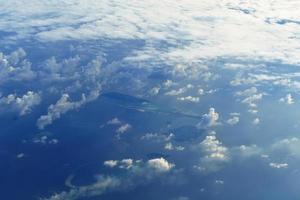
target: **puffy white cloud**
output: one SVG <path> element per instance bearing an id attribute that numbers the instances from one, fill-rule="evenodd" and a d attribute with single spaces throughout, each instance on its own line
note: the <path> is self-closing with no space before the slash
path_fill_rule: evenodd
<path id="1" fill-rule="evenodd" d="M 5 97 L 0 98 L 0 108 L 3 107 L 3 109 L 7 108 L 19 112 L 19 113 L 21 116 L 30 113 L 33 107 L 39 105 L 41 101 L 41 95 L 32 91 L 28 91 L 27 93 L 20 97 L 16 97 L 18 96 L 15 94 L 11 94 Z"/>
<path id="2" fill-rule="evenodd" d="M 280 140 L 276 142 L 272 145 L 272 150 L 275 151 L 283 152 L 290 156 L 297 157 L 295 158 L 300 158 L 300 139 L 295 137 L 291 137 L 293 138 L 287 138 Z"/>
<path id="3" fill-rule="evenodd" d="M 4 54 L 0 52 L 0 85 L 8 81 L 22 81 L 31 80 L 36 77 L 36 73 L 31 69 L 31 64 L 30 62 L 26 60 L 26 52 L 22 49 L 21 48 L 17 50 L 8 55 L 4 55 Z"/>
<path id="4" fill-rule="evenodd" d="M 161 88 L 159 87 L 153 87 L 149 92 L 150 94 L 154 96 L 159 94 Z"/>
<path id="5" fill-rule="evenodd" d="M 228 158 L 227 156 L 228 150 L 226 147 L 222 146 L 222 143 L 218 140 L 217 139 L 215 135 L 208 135 L 210 136 L 206 136 L 206 137 L 200 144 L 201 147 L 205 154 L 205 157 L 214 159 L 219 160 L 227 160 Z"/>
<path id="6" fill-rule="evenodd" d="M 171 80 L 165 80 L 167 81 L 163 82 L 163 86 L 166 88 L 168 88 L 174 85 L 175 84 L 177 83 L 175 83 Z"/>
<path id="7" fill-rule="evenodd" d="M 116 166 L 117 166 L 118 162 L 117 160 L 108 160 L 104 162 L 104 165 L 112 168 Z"/>
<path id="8" fill-rule="evenodd" d="M 183 151 L 185 148 L 182 146 L 174 146 L 173 143 L 169 142 L 165 144 L 164 149 L 168 150 L 172 151 L 170 150 Z"/>
<path id="9" fill-rule="evenodd" d="M 231 125 L 235 125 L 236 124 L 239 122 L 239 117 L 237 116 L 233 116 L 233 117 L 228 119 L 226 122 Z"/>
<path id="10" fill-rule="evenodd" d="M 34 143 L 43 144 L 56 144 L 60 141 L 57 140 L 59 139 L 53 138 L 52 139 L 47 136 L 48 135 L 44 135 L 42 136 L 33 138 L 32 142 Z"/>
<path id="11" fill-rule="evenodd" d="M 181 101 L 187 101 L 196 103 L 199 102 L 200 98 L 199 97 L 187 96 L 185 97 L 178 97 L 177 99 Z"/>
<path id="12" fill-rule="evenodd" d="M 174 89 L 169 91 L 165 93 L 165 95 L 172 96 L 177 96 L 183 94 L 189 90 L 194 88 L 195 87 L 191 84 L 187 84 L 187 85 L 178 89 Z M 187 97 L 187 99 L 179 99 L 180 100 L 188 100 L 188 99 L 190 100 L 193 98 L 191 97 Z"/>
<path id="13" fill-rule="evenodd" d="M 143 140 L 154 140 L 159 142 L 164 141 L 170 141 L 174 136 L 174 134 L 173 133 L 167 134 L 152 133 L 148 133 L 144 135 L 140 138 Z"/>
<path id="14" fill-rule="evenodd" d="M 168 162 L 166 159 L 162 158 L 152 158 L 154 159 L 150 159 L 145 162 L 141 160 L 126 159 L 118 160 L 109 160 L 104 162 L 104 165 L 112 168 L 117 167 L 121 169 L 131 170 L 135 173 L 151 173 L 153 172 L 162 173 L 170 171 L 171 169 L 175 167 L 175 164 Z"/>
<path id="15" fill-rule="evenodd" d="M 257 125 L 260 123 L 260 119 L 259 118 L 255 118 L 252 122 L 252 124 Z"/>
<path id="16" fill-rule="evenodd" d="M 177 90 L 172 90 L 165 93 L 165 95 L 172 96 L 177 96 L 186 92 L 186 88 L 180 88 Z"/>
<path id="17" fill-rule="evenodd" d="M 201 143 L 196 146 L 196 149 L 200 149 L 203 154 L 203 155 L 200 160 L 200 165 L 194 166 L 197 169 L 204 172 L 211 172 L 216 171 L 223 167 L 230 159 L 230 152 L 228 148 L 222 145 L 222 142 L 221 142 L 217 139 L 215 135 L 208 135 Z"/>
<path id="18" fill-rule="evenodd" d="M 256 87 L 253 87 L 249 88 L 243 91 L 236 92 L 236 95 L 241 96 L 250 96 L 257 93 L 258 91 Z"/>
<path id="19" fill-rule="evenodd" d="M 147 161 L 147 166 L 150 168 L 154 169 L 156 171 L 161 172 L 165 172 L 169 171 L 176 166 L 174 165 L 176 164 L 170 163 L 166 160 L 163 158 L 154 158 L 156 159 L 151 159 Z"/>
<path id="20" fill-rule="evenodd" d="M 256 145 L 249 145 L 251 146 L 243 145 L 239 145 L 241 146 L 231 148 L 230 150 L 232 154 L 234 154 L 239 157 L 242 158 L 249 158 L 249 157 L 261 155 L 261 154 L 263 151 L 263 149 L 262 149 Z"/>
<path id="21" fill-rule="evenodd" d="M 110 190 L 114 190 L 127 189 L 141 184 L 139 180 L 140 178 L 143 184 L 148 180 L 161 177 L 161 175 L 166 174 L 172 170 L 175 166 L 175 164 L 169 162 L 163 158 L 155 158 L 144 162 L 141 160 L 126 159 L 118 160 L 108 160 L 103 163 L 105 166 L 113 169 L 118 168 L 126 171 L 125 175 L 119 177 L 99 175 L 95 175 L 96 181 L 93 183 L 88 185 L 80 186 L 76 186 L 72 184 L 73 175 L 72 175 L 66 179 L 67 185 L 72 188 L 68 191 L 64 191 L 55 194 L 48 198 L 40 198 L 43 200 L 72 200 L 92 197 L 99 196 Z"/>
<path id="22" fill-rule="evenodd" d="M 129 124 L 128 123 L 121 125 L 116 131 L 117 133 L 122 134 L 128 131 L 132 126 Z"/>
<path id="23" fill-rule="evenodd" d="M 218 123 L 219 115 L 215 110 L 214 108 L 210 108 L 208 113 L 203 115 L 201 121 L 195 126 L 200 129 L 203 128 L 205 128 L 213 126 L 220 124 Z"/>
<path id="24" fill-rule="evenodd" d="M 278 101 L 282 102 L 285 102 L 286 104 L 290 104 L 289 105 L 294 103 L 294 100 L 291 94 L 290 93 L 288 94 L 283 98 L 279 98 L 281 99 Z"/>
<path id="25" fill-rule="evenodd" d="M 121 122 L 118 118 L 114 118 L 110 120 L 106 123 L 109 125 L 117 125 L 121 124 Z"/>
<path id="26" fill-rule="evenodd" d="M 85 104 L 96 99 L 97 99 L 100 94 L 100 89 L 96 88 L 96 89 L 90 92 L 88 96 L 84 94 L 82 94 L 81 100 L 72 102 L 73 101 L 69 101 L 69 95 L 67 94 L 63 94 L 60 99 L 55 103 L 57 104 L 53 104 L 48 107 L 48 113 L 45 115 L 40 116 L 36 123 L 39 129 L 44 129 L 44 127 L 50 124 L 55 120 L 60 118 L 62 114 L 64 114 L 68 112 L 69 111 L 79 108 Z"/>
<path id="27" fill-rule="evenodd" d="M 249 105 L 250 107 L 255 108 L 257 107 L 256 103 L 257 101 L 262 99 L 263 95 L 263 93 L 258 93 L 258 91 L 256 87 L 252 87 L 243 91 L 237 92 L 236 93 L 237 96 L 241 96 L 245 98 L 241 101 L 241 102 Z"/>
<path id="28" fill-rule="evenodd" d="M 57 193 L 48 198 L 40 198 L 43 200 L 72 200 L 90 197 L 97 196 L 98 196 L 104 193 L 108 190 L 116 188 L 121 184 L 120 180 L 118 178 L 107 176 L 96 176 L 96 180 L 97 181 L 92 184 L 84 186 L 80 186 L 71 188 L 68 192 L 64 191 L 59 193 Z"/>
<path id="29" fill-rule="evenodd" d="M 271 162 L 270 164 L 269 162 L 269 166 L 272 168 L 280 169 L 285 168 L 289 167 L 288 166 L 288 164 L 286 163 L 275 163 Z"/>
<path id="30" fill-rule="evenodd" d="M 224 181 L 222 180 L 215 180 L 215 184 L 219 185 L 223 185 L 224 183 Z"/>

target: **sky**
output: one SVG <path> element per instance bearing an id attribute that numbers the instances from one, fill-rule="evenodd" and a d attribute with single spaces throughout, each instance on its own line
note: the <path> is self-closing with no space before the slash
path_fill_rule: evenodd
<path id="1" fill-rule="evenodd" d="M 47 0 L 0 0 L 0 178 L 0 193 L 4 199 L 42 200 L 151 199 L 178 200 L 211 199 L 223 200 L 236 199 L 297 199 L 299 195 L 300 131 L 299 115 L 300 74 L 298 70 L 300 66 L 300 16 L 299 12 L 300 2 L 296 0 L 251 0 L 247 1 L 239 0 L 180 0 L 176 1 L 164 0 L 139 1 L 105 0 Z"/>

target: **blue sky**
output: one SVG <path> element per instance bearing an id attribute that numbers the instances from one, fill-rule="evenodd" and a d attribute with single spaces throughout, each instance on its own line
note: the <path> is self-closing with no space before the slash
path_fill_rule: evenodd
<path id="1" fill-rule="evenodd" d="M 299 71 L 299 39 L 300 27 L 299 2 L 292 0 L 284 1 L 276 0 L 269 2 L 263 0 L 253 1 L 197 1 L 193 0 L 179 1 L 160 0 L 146 1 L 90 1 L 80 0 L 46 1 L 0 0 L 0 176 L 4 177 L 0 183 L 5 199 L 37 199 L 50 200 L 71 199 L 167 199 L 174 200 L 213 199 L 294 199 L 298 196 L 300 151 L 299 120 L 300 114 L 296 111 L 299 107 L 300 76 Z"/>

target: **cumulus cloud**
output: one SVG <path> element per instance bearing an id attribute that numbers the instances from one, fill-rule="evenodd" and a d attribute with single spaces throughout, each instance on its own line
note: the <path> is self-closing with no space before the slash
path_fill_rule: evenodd
<path id="1" fill-rule="evenodd" d="M 236 92 L 236 93 L 237 96 L 241 96 L 245 98 L 241 101 L 241 102 L 249 105 L 250 107 L 255 108 L 257 107 L 256 102 L 262 99 L 263 95 L 263 93 L 258 93 L 258 91 L 256 87 L 252 87 L 243 91 Z"/>
<path id="2" fill-rule="evenodd" d="M 203 156 L 200 160 L 200 165 L 194 167 L 201 171 L 206 172 L 216 171 L 223 167 L 225 163 L 229 162 L 230 158 L 230 152 L 228 148 L 222 145 L 222 142 L 221 142 L 217 139 L 215 135 L 208 135 L 201 143 L 196 146 L 196 148 L 200 148 L 203 154 Z"/>
<path id="3" fill-rule="evenodd" d="M 6 82 L 11 81 L 26 81 L 31 80 L 36 77 L 36 73 L 31 69 L 31 64 L 26 58 L 26 52 L 22 49 L 21 48 L 17 50 L 8 55 L 6 55 L 1 52 L 0 53 L 0 85 L 1 85 Z"/>
<path id="4" fill-rule="evenodd" d="M 147 161 L 147 166 L 150 168 L 156 170 L 154 171 L 162 172 L 166 172 L 171 170 L 171 169 L 175 167 L 175 164 L 171 163 L 170 163 L 166 160 L 163 158 L 154 158 L 156 159 L 151 159 Z"/>
<path id="5" fill-rule="evenodd" d="M 196 103 L 199 102 L 200 98 L 198 97 L 191 96 L 188 96 L 184 97 L 178 97 L 177 99 L 181 101 L 187 101 Z"/>
<path id="6" fill-rule="evenodd" d="M 117 166 L 118 162 L 117 160 L 108 160 L 104 162 L 104 164 L 105 166 L 113 168 L 113 167 Z"/>
<path id="7" fill-rule="evenodd" d="M 255 118 L 252 122 L 252 124 L 256 125 L 260 124 L 260 119 L 259 118 Z"/>
<path id="8" fill-rule="evenodd" d="M 144 173 L 155 172 L 162 173 L 170 171 L 171 169 L 175 167 L 175 164 L 168 162 L 166 159 L 162 158 L 152 158 L 154 159 L 150 159 L 145 162 L 144 162 L 141 160 L 126 159 L 118 160 L 109 160 L 104 162 L 104 165 L 112 168 L 116 168 L 115 167 L 123 169 L 132 170 L 136 172 L 139 171 L 139 173 Z"/>
<path id="9" fill-rule="evenodd" d="M 110 120 L 106 123 L 109 125 L 117 125 L 121 124 L 121 122 L 118 118 L 114 118 Z"/>
<path id="10" fill-rule="evenodd" d="M 174 90 L 174 89 L 165 93 L 165 95 L 172 96 L 177 96 L 186 92 L 186 88 L 179 88 L 178 90 Z"/>
<path id="11" fill-rule="evenodd" d="M 41 198 L 41 200 L 72 200 L 90 197 L 98 196 L 104 193 L 109 190 L 117 188 L 120 184 L 120 180 L 118 178 L 107 176 L 96 176 L 96 182 L 93 182 L 95 183 L 89 185 L 83 186 L 74 187 L 67 192 L 65 191 L 58 193 L 55 194 L 48 198 Z"/>
<path id="12" fill-rule="evenodd" d="M 214 108 L 210 108 L 208 113 L 203 115 L 201 121 L 195 126 L 200 129 L 209 127 L 214 126 L 220 124 L 218 123 L 219 115 L 215 110 Z"/>
<path id="13" fill-rule="evenodd" d="M 164 149 L 171 151 L 173 150 L 178 151 L 183 151 L 185 148 L 182 146 L 176 146 L 172 144 L 174 143 L 169 142 L 165 144 Z"/>
<path id="14" fill-rule="evenodd" d="M 226 122 L 230 125 L 234 125 L 238 123 L 239 121 L 239 117 L 237 116 L 233 116 L 233 117 L 228 119 Z"/>
<path id="15" fill-rule="evenodd" d="M 99 175 L 95 175 L 96 181 L 93 183 L 88 185 L 80 186 L 76 186 L 71 183 L 74 176 L 70 176 L 72 179 L 67 178 L 68 184 L 71 188 L 68 192 L 65 191 L 55 194 L 48 198 L 40 198 L 43 200 L 72 200 L 92 197 L 99 196 L 110 190 L 123 189 L 127 189 L 130 187 L 134 187 L 140 184 L 142 182 L 137 182 L 137 178 L 141 178 L 144 184 L 145 181 L 160 177 L 160 175 L 166 174 L 172 170 L 175 166 L 175 164 L 169 162 L 163 158 L 153 158 L 155 159 L 150 159 L 145 162 L 141 160 L 128 159 L 116 160 L 108 160 L 103 163 L 106 167 L 113 168 L 111 169 L 118 168 L 124 170 L 127 172 L 124 177 L 119 177 Z"/>
<path id="16" fill-rule="evenodd" d="M 141 137 L 141 140 L 152 140 L 160 142 L 164 141 L 165 142 L 170 141 L 174 136 L 174 134 L 173 133 L 167 134 L 151 133 L 147 133 Z"/>
<path id="17" fill-rule="evenodd" d="M 189 90 L 195 87 L 191 84 L 187 84 L 187 85 L 178 89 L 173 89 L 165 93 L 165 95 L 172 96 L 177 96 L 183 94 Z M 192 97 L 187 97 L 190 98 Z"/>
<path id="18" fill-rule="evenodd" d="M 223 185 L 224 183 L 224 181 L 222 180 L 215 180 L 215 184 L 219 185 Z"/>
<path id="19" fill-rule="evenodd" d="M 2 107 L 3 109 L 7 108 L 19 112 L 20 116 L 25 115 L 31 112 L 32 108 L 40 104 L 41 100 L 41 97 L 39 93 L 36 93 L 32 91 L 28 91 L 27 93 L 20 97 L 19 97 L 15 94 L 11 94 L 5 97 L 0 98 L 0 108 Z"/>
<path id="20" fill-rule="evenodd" d="M 269 162 L 269 166 L 272 168 L 280 169 L 285 168 L 289 167 L 288 166 L 288 164 L 286 163 L 275 163 L 271 162 L 270 164 Z"/>
<path id="21" fill-rule="evenodd" d="M 300 139 L 296 137 L 290 137 L 292 138 L 287 138 L 280 140 L 276 142 L 272 145 L 272 150 L 275 151 L 283 152 L 287 154 L 288 156 L 292 156 L 298 158 L 300 158 Z"/>
<path id="22" fill-rule="evenodd" d="M 33 143 L 44 144 L 58 144 L 59 140 L 58 142 L 58 139 L 54 138 L 50 139 L 52 138 L 49 138 L 49 136 L 45 135 L 42 136 L 33 138 L 32 141 Z"/>
<path id="23" fill-rule="evenodd" d="M 256 145 L 248 145 L 250 146 L 244 145 L 239 145 L 241 146 L 231 148 L 230 150 L 232 154 L 234 154 L 239 157 L 242 158 L 249 158 L 249 157 L 261 155 L 261 154 L 263 151 L 263 149 L 262 149 Z"/>
<path id="24" fill-rule="evenodd" d="M 150 95 L 154 96 L 158 95 L 161 89 L 160 87 L 153 87 L 149 92 Z"/>
<path id="25" fill-rule="evenodd" d="M 122 134 L 128 131 L 132 126 L 130 124 L 127 123 L 122 125 L 115 131 L 119 134 Z"/>
<path id="26" fill-rule="evenodd" d="M 294 100 L 291 94 L 290 93 L 288 94 L 283 98 L 279 98 L 281 99 L 278 101 L 283 102 L 285 102 L 283 103 L 289 104 L 289 105 L 294 103 Z"/>
<path id="27" fill-rule="evenodd" d="M 70 98 L 68 94 L 63 94 L 59 100 L 54 104 L 50 105 L 48 108 L 48 113 L 45 115 L 40 116 L 36 123 L 39 129 L 43 129 L 48 125 L 52 124 L 54 120 L 58 119 L 62 116 L 61 115 L 66 113 L 72 110 L 77 109 L 84 105 L 85 104 L 98 98 L 100 90 L 97 87 L 97 89 L 90 92 L 88 96 L 82 93 L 81 100 L 72 102 L 73 101 L 69 101 L 69 97 Z"/>

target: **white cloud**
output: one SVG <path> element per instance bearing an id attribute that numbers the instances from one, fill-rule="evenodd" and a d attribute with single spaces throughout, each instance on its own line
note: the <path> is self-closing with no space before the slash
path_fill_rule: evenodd
<path id="1" fill-rule="evenodd" d="M 110 190 L 116 190 L 127 189 L 138 185 L 142 182 L 136 180 L 141 180 L 144 185 L 146 180 L 152 180 L 155 178 L 160 178 L 162 174 L 166 174 L 172 170 L 175 166 L 175 164 L 169 162 L 163 158 L 155 158 L 144 162 L 141 160 L 126 159 L 118 160 L 108 160 L 103 163 L 105 166 L 113 169 L 118 168 L 126 171 L 125 175 L 119 177 L 99 175 L 95 175 L 96 181 L 93 183 L 88 185 L 80 186 L 76 186 L 72 184 L 72 179 L 75 176 L 71 175 L 66 181 L 67 185 L 72 188 L 68 191 L 64 191 L 55 194 L 48 198 L 40 198 L 43 200 L 67 200 L 84 199 L 88 198 L 102 195 Z"/>
<path id="2" fill-rule="evenodd" d="M 280 98 L 280 102 L 285 102 L 283 103 L 289 104 L 289 105 L 294 103 L 294 100 L 291 94 L 287 94 L 284 98 Z"/>
<path id="3" fill-rule="evenodd" d="M 218 160 L 227 160 L 228 158 L 226 154 L 228 153 L 228 149 L 226 147 L 222 146 L 222 143 L 218 140 L 217 139 L 215 135 L 208 135 L 210 136 L 206 136 L 206 137 L 200 144 L 203 151 L 205 152 L 205 156 L 208 158 L 210 158 Z"/>
<path id="4" fill-rule="evenodd" d="M 47 136 L 48 135 L 44 135 L 42 136 L 33 138 L 32 142 L 34 143 L 45 144 L 57 144 L 59 142 L 58 139 L 52 138 L 52 139 Z"/>
<path id="5" fill-rule="evenodd" d="M 20 97 L 16 97 L 18 96 L 15 94 L 11 94 L 5 97 L 0 98 L 0 107 L 11 109 L 15 111 L 19 112 L 20 116 L 25 115 L 31 112 L 32 108 L 40 104 L 41 100 L 41 98 L 40 94 L 36 93 L 35 93 L 32 91 L 28 91 L 27 93 Z"/>
<path id="6" fill-rule="evenodd" d="M 118 118 L 114 118 L 110 120 L 106 123 L 109 125 L 117 125 L 121 124 L 121 122 Z"/>
<path id="7" fill-rule="evenodd" d="M 117 166 L 118 162 L 117 160 L 108 160 L 104 162 L 104 165 L 112 168 L 116 166 Z"/>
<path id="8" fill-rule="evenodd" d="M 154 169 L 156 171 L 161 172 L 165 172 L 169 171 L 176 166 L 175 165 L 175 164 L 169 162 L 163 158 L 154 158 L 156 159 L 151 159 L 147 161 L 147 163 L 148 167 Z"/>
<path id="9" fill-rule="evenodd" d="M 98 98 L 100 90 L 97 87 L 96 89 L 90 92 L 88 96 L 82 93 L 81 100 L 72 102 L 73 101 L 69 101 L 69 95 L 67 94 L 63 94 L 60 99 L 55 103 L 57 104 L 53 104 L 48 107 L 48 113 L 45 115 L 40 116 L 36 123 L 39 129 L 44 129 L 45 126 L 52 124 L 53 121 L 60 118 L 62 114 L 64 114 L 72 110 L 77 109 L 84 105 L 85 104 Z"/>
<path id="10" fill-rule="evenodd" d="M 233 117 L 228 119 L 226 122 L 231 125 L 235 125 L 236 124 L 239 122 L 239 117 L 237 116 L 233 116 Z"/>
<path id="11" fill-rule="evenodd" d="M 121 184 L 120 180 L 118 178 L 106 176 L 96 176 L 96 182 L 93 182 L 95 183 L 89 185 L 83 186 L 74 187 L 67 192 L 63 191 L 64 192 L 57 193 L 48 198 L 40 198 L 43 200 L 72 200 L 90 197 L 98 196 L 104 193 L 108 190 L 116 188 Z"/>
<path id="12" fill-rule="evenodd" d="M 132 126 L 129 124 L 128 123 L 121 125 L 116 131 L 117 133 L 122 134 L 128 131 Z"/>
<path id="13" fill-rule="evenodd" d="M 58 2 L 43 2 L 35 0 L 30 2 L 23 0 L 19 1 L 5 1 L 0 9 L 0 13 L 9 13 L 2 16 L 0 20 L 0 29 L 17 33 L 17 36 L 8 36 L 8 38 L 17 39 L 29 38 L 29 36 L 45 41 L 52 41 L 73 39 L 77 40 L 100 39 L 144 39 L 149 41 L 138 55 L 143 58 L 159 60 L 163 59 L 172 61 L 190 63 L 194 61 L 219 57 L 243 57 L 256 59 L 279 60 L 289 63 L 299 63 L 299 40 L 297 36 L 299 32 L 298 25 L 292 22 L 299 19 L 298 9 L 299 1 L 281 1 L 277 0 L 270 2 L 260 0 L 253 2 L 235 1 L 231 0 L 221 1 L 211 1 L 207 0 L 199 1 L 190 0 L 173 2 L 171 6 L 168 0 L 146 2 L 137 0 L 126 2 L 118 0 L 110 1 L 109 0 L 89 2 L 74 0 L 65 0 Z M 155 45 L 158 41 L 165 41 L 171 44 L 178 44 L 178 41 L 182 41 L 180 47 L 174 47 L 166 51 Z M 23 10 L 24 3 L 29 9 Z M 284 20 L 290 23 L 277 23 Z M 17 17 L 22 15 L 22 21 Z M 240 10 L 250 11 L 245 13 Z"/>
<path id="14" fill-rule="evenodd" d="M 116 168 L 125 169 L 131 171 L 138 174 L 149 174 L 150 172 L 150 176 L 153 173 L 164 173 L 169 171 L 175 167 L 175 164 L 171 163 L 165 159 L 163 158 L 156 158 L 150 159 L 145 162 L 141 160 L 135 160 L 128 158 L 130 159 L 114 160 L 109 160 L 104 162 L 104 165 L 113 168 L 118 167 Z"/>
<path id="15" fill-rule="evenodd" d="M 11 81 L 26 81 L 34 79 L 36 77 L 36 73 L 31 69 L 31 64 L 30 62 L 26 60 L 26 52 L 22 49 L 21 48 L 17 50 L 8 55 L 4 55 L 1 51 L 0 54 L 0 85 L 1 85 L 6 82 Z"/>
<path id="16" fill-rule="evenodd" d="M 201 143 L 196 146 L 197 150 L 199 147 L 203 154 L 203 156 L 200 160 L 200 164 L 194 167 L 197 169 L 204 172 L 211 172 L 216 171 L 223 167 L 230 159 L 230 152 L 227 147 L 223 146 L 221 142 L 217 139 L 215 135 L 208 135 Z"/>
<path id="17" fill-rule="evenodd" d="M 151 95 L 155 96 L 159 94 L 161 88 L 159 87 L 153 87 L 149 92 Z"/>
<path id="18" fill-rule="evenodd" d="M 252 122 L 252 124 L 256 125 L 260 124 L 260 119 L 259 118 L 255 118 Z"/>
<path id="19" fill-rule="evenodd" d="M 236 92 L 237 97 L 238 96 L 241 96 L 245 98 L 240 102 L 247 104 L 252 108 L 256 108 L 257 107 L 256 103 L 257 101 L 262 99 L 263 95 L 263 93 L 258 93 L 258 91 L 256 87 L 252 87 L 243 91 Z"/>
<path id="20" fill-rule="evenodd" d="M 169 142 L 165 144 L 164 149 L 172 151 L 173 150 L 179 151 L 183 151 L 185 148 L 182 146 L 175 146 L 170 142 Z"/>
<path id="21" fill-rule="evenodd" d="M 270 164 L 269 162 L 269 166 L 272 168 L 280 169 L 283 168 L 287 168 L 288 166 L 288 164 L 286 163 L 275 163 L 271 162 Z"/>
<path id="22" fill-rule="evenodd" d="M 140 138 L 143 140 L 154 140 L 159 142 L 164 141 L 170 141 L 174 136 L 174 134 L 173 133 L 167 134 L 152 133 L 148 133 L 144 135 Z"/>
<path id="23" fill-rule="evenodd" d="M 187 101 L 196 103 L 199 102 L 200 98 L 199 97 L 187 96 L 185 97 L 178 97 L 177 99 L 181 101 Z"/>
<path id="24" fill-rule="evenodd" d="M 230 151 L 235 154 L 239 157 L 244 158 L 249 158 L 249 157 L 261 155 L 261 154 L 263 151 L 264 150 L 260 148 L 256 145 L 248 145 L 250 146 L 244 145 L 239 145 L 241 146 L 231 148 Z"/>
<path id="25" fill-rule="evenodd" d="M 186 92 L 186 88 L 184 87 L 185 88 L 180 88 L 177 90 L 172 90 L 165 93 L 165 95 L 172 96 L 177 96 Z"/>
<path id="26" fill-rule="evenodd" d="M 166 88 L 168 88 L 174 85 L 175 83 L 171 80 L 165 80 L 167 81 L 163 82 L 163 86 Z"/>
<path id="27" fill-rule="evenodd" d="M 300 139 L 295 137 L 291 137 L 293 138 L 287 138 L 280 140 L 276 142 L 272 145 L 272 150 L 275 151 L 285 152 L 287 155 L 292 156 L 298 158 L 300 158 Z"/>
<path id="28" fill-rule="evenodd" d="M 218 123 L 219 115 L 215 110 L 214 108 L 210 108 L 208 114 L 204 114 L 202 117 L 201 121 L 195 126 L 200 129 L 202 128 L 205 128 L 213 126 L 220 124 Z"/>
<path id="29" fill-rule="evenodd" d="M 219 185 L 223 185 L 224 183 L 224 181 L 222 180 L 215 180 L 215 184 Z"/>

